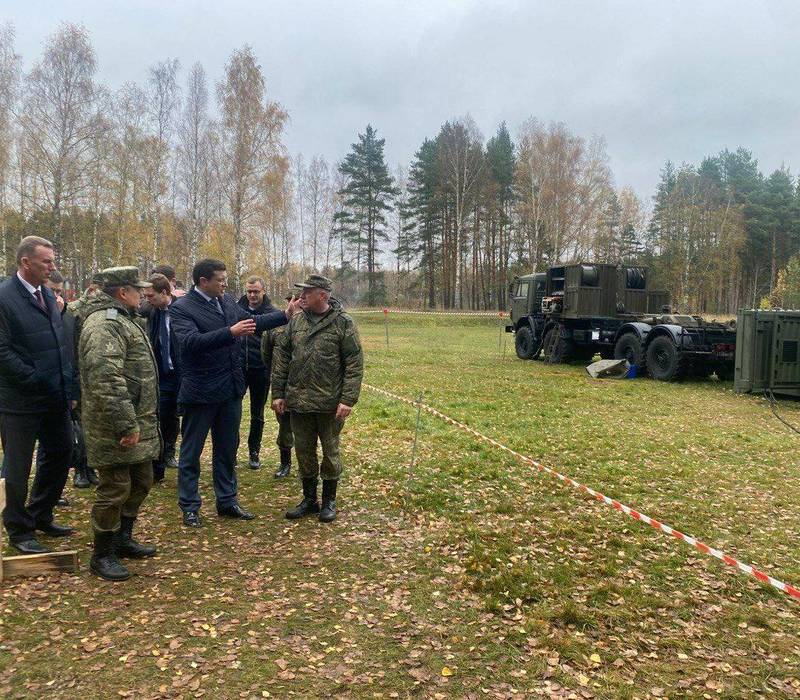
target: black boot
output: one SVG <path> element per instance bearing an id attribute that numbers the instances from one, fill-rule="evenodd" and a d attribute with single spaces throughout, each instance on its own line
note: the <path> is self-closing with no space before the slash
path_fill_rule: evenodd
<path id="1" fill-rule="evenodd" d="M 249 454 L 249 460 L 248 465 L 251 470 L 260 470 L 261 466 L 258 452 L 251 451 Z"/>
<path id="2" fill-rule="evenodd" d="M 74 467 L 73 484 L 74 487 L 80 489 L 89 488 L 91 485 L 86 472 L 87 468 L 85 464 L 79 464 Z"/>
<path id="3" fill-rule="evenodd" d="M 86 470 L 86 475 L 90 483 L 95 486 L 99 485 L 99 478 L 96 471 L 87 465 Z"/>
<path id="4" fill-rule="evenodd" d="M 115 553 L 120 557 L 135 558 L 145 558 L 150 557 L 156 554 L 156 547 L 152 545 L 141 544 L 132 538 L 132 531 L 135 520 L 135 518 L 123 516 L 121 519 L 121 527 L 114 540 Z"/>
<path id="5" fill-rule="evenodd" d="M 288 519 L 297 519 L 312 514 L 319 513 L 320 508 L 317 499 L 317 477 L 311 478 L 303 478 L 302 481 L 304 498 L 295 508 L 286 512 L 285 517 Z"/>
<path id="6" fill-rule="evenodd" d="M 111 532 L 95 532 L 94 539 L 94 553 L 90 561 L 90 570 L 99 577 L 112 581 L 124 581 L 130 577 L 130 573 L 127 568 L 120 563 L 114 552 L 114 539 L 115 533 Z"/>
<path id="7" fill-rule="evenodd" d="M 274 478 L 283 478 L 289 476 L 291 468 L 291 448 L 280 448 L 280 465 L 278 469 L 274 474 Z"/>
<path id="8" fill-rule="evenodd" d="M 323 480 L 322 505 L 319 515 L 320 522 L 332 522 L 336 517 L 336 496 L 338 481 L 334 479 L 332 480 Z"/>

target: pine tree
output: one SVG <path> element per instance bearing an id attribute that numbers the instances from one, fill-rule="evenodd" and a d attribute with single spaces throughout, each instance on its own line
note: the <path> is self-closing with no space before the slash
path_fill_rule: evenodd
<path id="1" fill-rule="evenodd" d="M 392 209 L 392 199 L 398 193 L 385 162 L 384 155 L 385 139 L 377 139 L 376 130 L 368 124 L 365 133 L 358 135 L 358 143 L 352 144 L 351 151 L 340 165 L 338 170 L 348 179 L 345 187 L 340 190 L 350 222 L 345 229 L 345 234 L 357 245 L 359 252 L 356 264 L 359 268 L 362 248 L 366 259 L 368 289 L 365 301 L 367 305 L 373 306 L 385 303 L 386 292 L 382 274 L 379 270 L 378 256 L 380 252 L 379 243 L 388 239 L 385 213 Z"/>
<path id="2" fill-rule="evenodd" d="M 408 179 L 408 206 L 409 214 L 407 227 L 410 243 L 419 256 L 427 301 L 429 308 L 434 308 L 436 304 L 437 271 L 441 258 L 442 203 L 439 185 L 439 159 L 436 141 L 426 139 L 415 155 L 415 159 L 411 166 Z"/>

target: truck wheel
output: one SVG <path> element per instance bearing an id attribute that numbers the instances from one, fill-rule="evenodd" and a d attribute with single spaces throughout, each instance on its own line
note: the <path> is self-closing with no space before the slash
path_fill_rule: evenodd
<path id="1" fill-rule="evenodd" d="M 642 340 L 634 333 L 628 332 L 620 336 L 617 341 L 614 348 L 614 359 L 625 359 L 632 365 L 636 365 L 639 369 L 639 375 L 644 374 L 645 364 L 645 357 L 642 348 Z"/>
<path id="2" fill-rule="evenodd" d="M 528 360 L 533 358 L 536 350 L 536 345 L 532 331 L 529 327 L 523 326 L 516 331 L 515 336 L 515 348 L 517 356 L 521 359 Z"/>
<path id="3" fill-rule="evenodd" d="M 731 381 L 734 377 L 734 370 L 733 366 L 725 365 L 727 366 L 718 366 L 715 370 L 717 377 L 720 382 L 724 382 Z"/>
<path id="4" fill-rule="evenodd" d="M 546 362 L 552 364 L 558 364 L 568 362 L 570 358 L 570 350 L 571 343 L 563 338 L 561 335 L 559 327 L 553 327 L 545 334 L 542 351 L 542 359 Z"/>
<path id="5" fill-rule="evenodd" d="M 675 345 L 671 338 L 664 336 L 659 336 L 652 341 L 647 349 L 647 366 L 652 378 L 662 381 L 672 381 L 681 378 L 684 370 L 681 353 Z"/>

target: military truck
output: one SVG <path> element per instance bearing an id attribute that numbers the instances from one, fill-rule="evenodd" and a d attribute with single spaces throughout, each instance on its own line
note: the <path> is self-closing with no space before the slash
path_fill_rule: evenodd
<path id="1" fill-rule="evenodd" d="M 692 376 L 703 377 L 716 373 L 720 380 L 733 378 L 736 332 L 732 326 L 705 320 L 699 316 L 671 313 L 669 293 L 649 288 L 649 271 L 646 267 L 588 263 L 549 267 L 547 271 L 516 277 L 510 286 L 511 312 L 506 331 L 514 334 L 516 354 L 522 359 L 542 359 L 550 364 L 576 361 L 589 362 L 596 354 L 605 359 L 627 359 L 640 375 L 648 374 L 657 380 L 670 381 Z"/>

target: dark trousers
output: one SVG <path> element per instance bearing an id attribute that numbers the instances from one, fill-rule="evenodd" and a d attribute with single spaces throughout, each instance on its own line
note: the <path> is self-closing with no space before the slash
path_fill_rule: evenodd
<path id="1" fill-rule="evenodd" d="M 153 479 L 153 469 L 150 461 L 131 464 L 98 467 L 99 483 L 96 490 L 96 499 L 91 512 L 92 525 L 95 532 L 113 532 L 119 530 L 122 516 L 135 519 L 144 500 L 152 487 Z"/>
<path id="2" fill-rule="evenodd" d="M 66 482 L 72 449 L 72 425 L 67 409 L 62 412 L 23 414 L 0 413 L 0 436 L 4 453 L 2 475 L 6 481 L 6 506 L 3 512 L 3 522 L 11 542 L 23 541 L 33 536 L 37 525 L 49 523 L 53 521 L 53 509 L 57 503 Z M 27 507 L 28 485 L 36 439 L 42 444 L 42 458 L 38 465 Z"/>
<path id="3" fill-rule="evenodd" d="M 164 477 L 166 462 L 176 455 L 176 443 L 180 427 L 180 420 L 178 415 L 177 394 L 177 389 L 164 388 L 162 385 L 159 389 L 159 420 L 163 443 L 163 448 L 159 459 L 153 462 L 154 475 L 159 479 Z"/>
<path id="4" fill-rule="evenodd" d="M 250 398 L 250 425 L 248 439 L 248 448 L 250 453 L 258 453 L 260 449 L 264 426 L 264 409 L 269 389 L 269 378 L 264 369 L 258 370 L 248 369 L 245 374 L 245 378 Z"/>
<path id="5" fill-rule="evenodd" d="M 178 478 L 179 504 L 182 511 L 198 511 L 201 506 L 198 484 L 200 471 L 200 459 L 209 431 L 212 439 L 212 474 L 217 508 L 225 508 L 237 503 L 237 479 L 235 470 L 242 405 L 241 399 L 232 399 L 227 401 L 209 404 L 187 404 L 183 406 L 182 431 Z"/>

